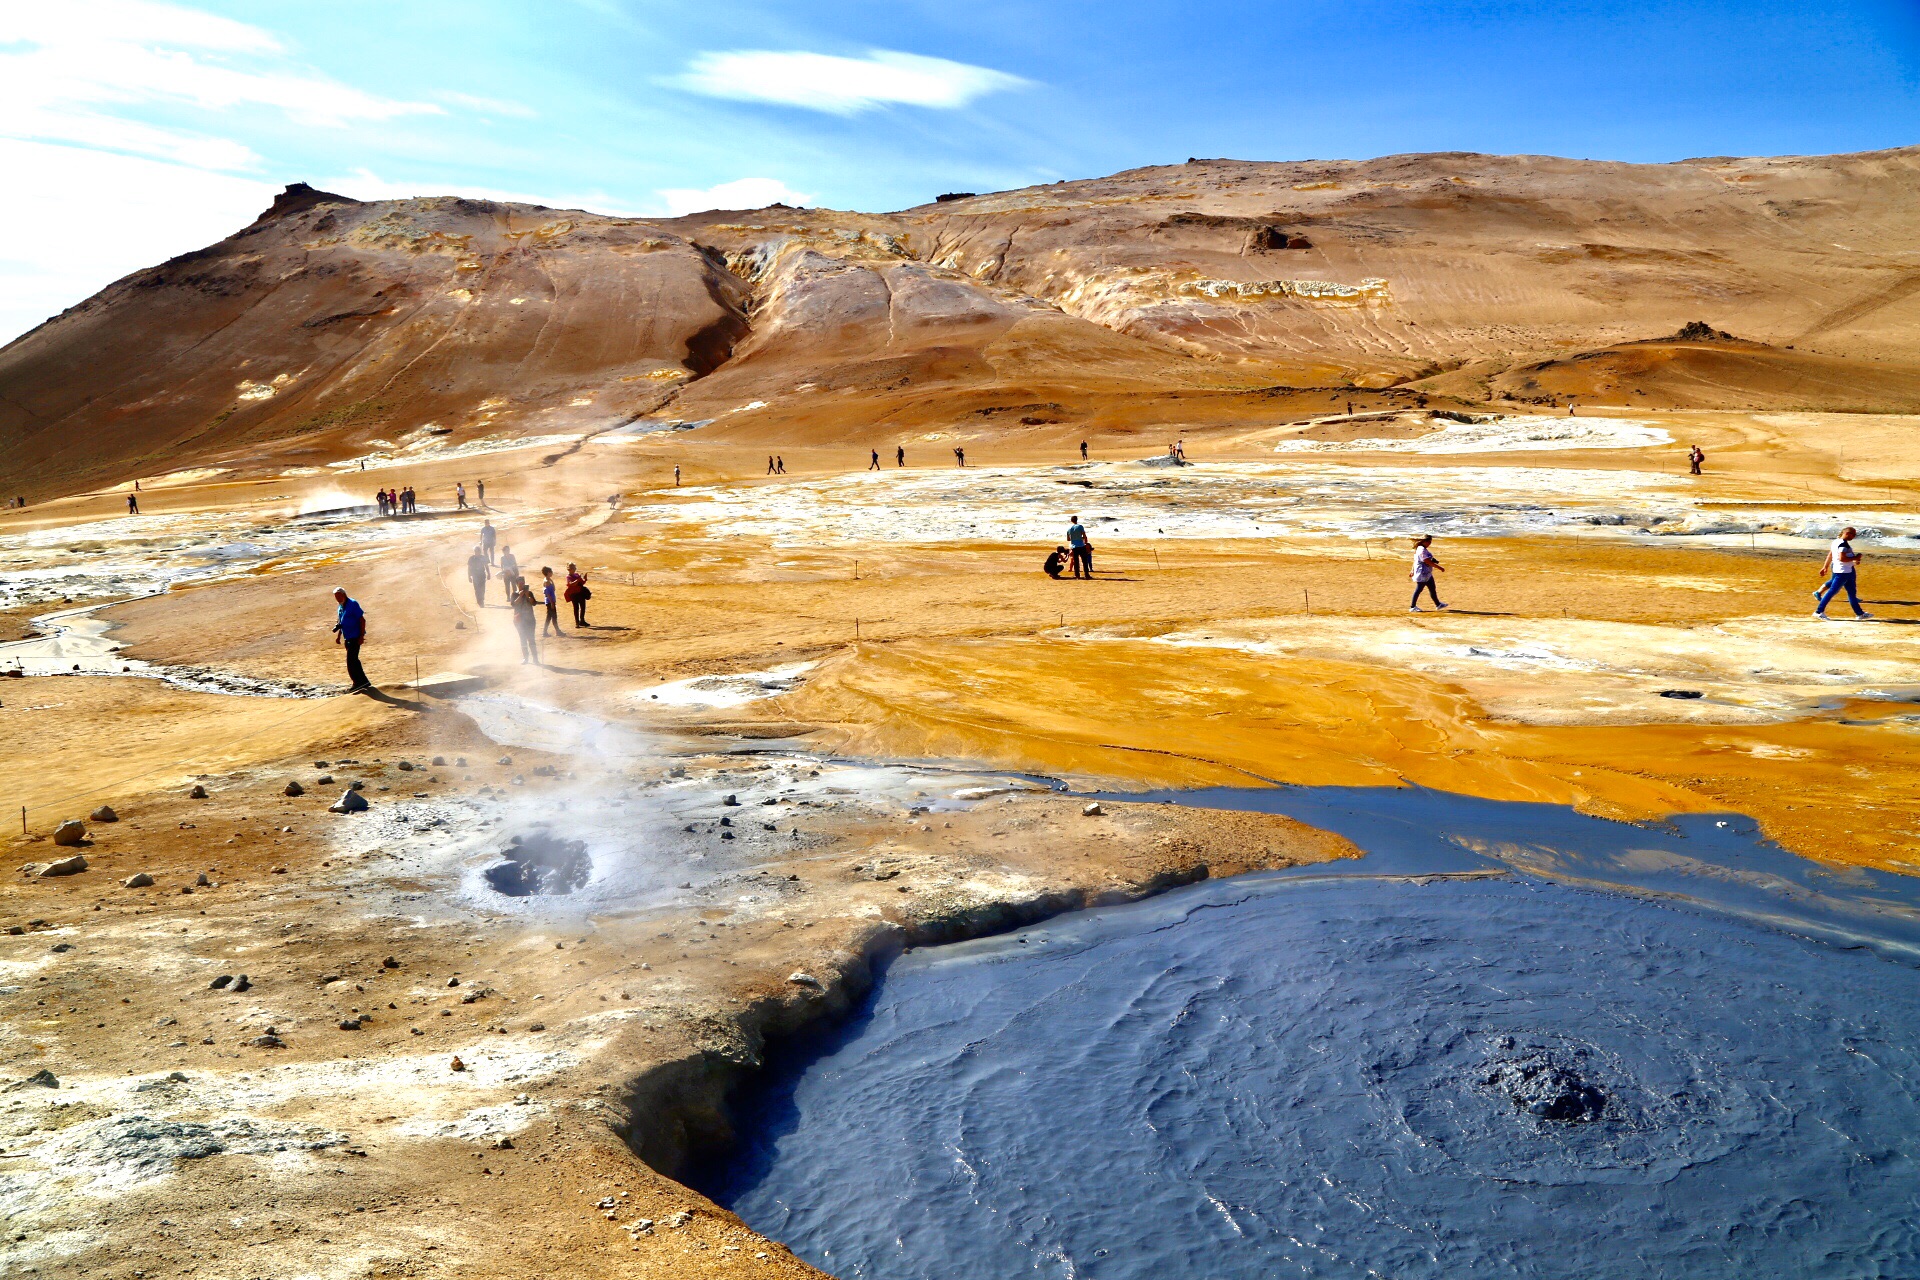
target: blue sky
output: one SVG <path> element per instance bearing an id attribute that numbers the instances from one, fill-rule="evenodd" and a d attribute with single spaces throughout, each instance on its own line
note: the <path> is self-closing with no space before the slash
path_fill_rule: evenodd
<path id="1" fill-rule="evenodd" d="M 0 159 L 12 190 L 0 206 L 0 341 L 130 271 L 243 226 L 284 182 L 302 180 L 362 198 L 457 191 L 647 215 L 779 199 L 867 210 L 906 207 L 948 190 L 994 190 L 1200 156 L 1293 160 L 1458 149 L 1656 161 L 1699 155 L 1840 152 L 1920 143 L 1920 4 L 1875 2 L 1595 3 L 1411 0 L 1289 0 L 1288 4 L 853 0 L 834 5 L 618 0 L 178 0 L 0 0 Z"/>

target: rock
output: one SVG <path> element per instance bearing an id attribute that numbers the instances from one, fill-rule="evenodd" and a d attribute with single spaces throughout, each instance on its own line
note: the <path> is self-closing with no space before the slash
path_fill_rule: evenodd
<path id="1" fill-rule="evenodd" d="M 816 988 L 821 986 L 819 980 L 812 975 L 804 971 L 796 971 L 789 975 L 788 982 L 793 984 Z"/>
<path id="2" fill-rule="evenodd" d="M 333 805 L 329 806 L 329 811 L 337 813 L 352 813 L 366 811 L 369 807 L 369 803 L 359 791 L 349 788 Z"/>
<path id="3" fill-rule="evenodd" d="M 196 783 L 191 789 L 188 794 L 189 798 L 201 799 L 208 798 L 208 793 L 204 785 Z"/>
<path id="4" fill-rule="evenodd" d="M 466 1066 L 460 1057 L 455 1056 L 451 1059 L 450 1066 L 451 1070 L 457 1072 L 463 1072 L 467 1069 Z"/>
<path id="5" fill-rule="evenodd" d="M 113 823 L 119 820 L 117 813 L 110 806 L 102 805 L 90 814 L 90 820 L 99 823 Z"/>
<path id="6" fill-rule="evenodd" d="M 456 766 L 464 768 L 468 766 L 467 758 L 463 756 L 458 756 L 456 759 Z"/>
<path id="7" fill-rule="evenodd" d="M 506 1136 L 501 1136 L 492 1145 L 492 1149 L 499 1150 L 510 1150 L 514 1149 L 514 1145 L 510 1137 Z"/>
<path id="8" fill-rule="evenodd" d="M 737 807 L 739 803 L 737 795 L 728 794 L 723 801 L 723 805 L 728 806 Z"/>
<path id="9" fill-rule="evenodd" d="M 283 794 L 290 797 L 297 797 L 305 794 L 305 788 L 296 780 L 289 780 L 283 790 Z"/>
<path id="10" fill-rule="evenodd" d="M 530 1096 L 524 1092 L 516 1095 L 513 1101 L 513 1105 L 520 1106 L 530 1105 Z"/>
<path id="11" fill-rule="evenodd" d="M 542 1032 L 546 1030 L 546 1024 L 540 1022 L 529 1024 L 528 1029 L 531 1032 Z"/>
<path id="12" fill-rule="evenodd" d="M 410 761 L 403 760 L 398 762 L 397 766 L 400 771 L 412 771 L 416 768 Z"/>
<path id="13" fill-rule="evenodd" d="M 17 925 L 7 926 L 6 933 L 10 936 L 23 936 L 26 931 L 24 927 Z"/>
<path id="14" fill-rule="evenodd" d="M 362 1029 L 362 1022 L 360 1018 L 354 1018 L 342 1019 L 338 1024 L 339 1029 L 345 1031 L 357 1031 Z"/>
<path id="15" fill-rule="evenodd" d="M 66 953 L 74 949 L 73 944 L 63 942 L 55 945 L 50 950 L 56 954 Z"/>
<path id="16" fill-rule="evenodd" d="M 316 785 L 331 785 L 335 780 L 332 774 L 322 774 L 316 780 Z"/>
<path id="17" fill-rule="evenodd" d="M 128 877 L 122 882 L 124 887 L 137 888 L 150 886 L 154 884 L 153 878 L 149 873 L 141 872 Z"/>
<path id="18" fill-rule="evenodd" d="M 1083 807 L 1082 812 L 1083 816 L 1100 816 L 1103 812 L 1102 806 L 1099 802 L 1095 801 L 1087 804 Z"/>
<path id="19" fill-rule="evenodd" d="M 73 847 L 82 845 L 86 839 L 86 829 L 83 823 L 76 819 L 69 819 L 60 823 L 53 834 L 53 842 L 58 846 Z"/>
<path id="20" fill-rule="evenodd" d="M 444 756 L 435 755 L 431 760 L 432 765 L 438 767 L 442 767 L 446 765 L 446 760 Z"/>
<path id="21" fill-rule="evenodd" d="M 242 974 L 235 978 L 230 990 L 236 993 L 247 991 L 252 987 L 248 975 Z"/>
<path id="22" fill-rule="evenodd" d="M 504 755 L 498 758 L 497 763 L 502 766 L 508 766 L 513 763 L 511 755 Z"/>
<path id="23" fill-rule="evenodd" d="M 467 992 L 462 998 L 461 1003 L 466 1004 L 473 1004 L 483 997 L 485 993 L 484 989 Z"/>
<path id="24" fill-rule="evenodd" d="M 50 1070 L 44 1068 L 34 1074 L 8 1086 L 8 1091 L 31 1087 L 43 1087 L 57 1089 L 59 1085 L 59 1081 Z"/>
<path id="25" fill-rule="evenodd" d="M 218 990 L 227 988 L 233 981 L 232 975 L 220 975 L 211 981 L 209 985 L 211 989 Z"/>
<path id="26" fill-rule="evenodd" d="M 79 853 L 70 857 L 45 864 L 38 871 L 38 876 L 43 878 L 70 875 L 85 871 L 88 866 L 86 858 Z"/>
<path id="27" fill-rule="evenodd" d="M 356 780 L 348 784 L 348 789 L 354 791 L 363 791 L 366 785 L 364 781 Z"/>
<path id="28" fill-rule="evenodd" d="M 285 1041 L 275 1033 L 270 1031 L 261 1035 L 248 1040 L 247 1044 L 253 1047 L 270 1048 L 285 1048 Z"/>
<path id="29" fill-rule="evenodd" d="M 457 977 L 451 977 L 446 981 L 446 986 L 450 988 L 457 987 L 461 984 Z"/>
<path id="30" fill-rule="evenodd" d="M 196 879 L 196 886 L 203 887 L 211 887 L 211 882 L 205 873 L 200 873 Z"/>
<path id="31" fill-rule="evenodd" d="M 1703 692 L 1695 690 L 1668 689 L 1660 691 L 1658 696 L 1669 699 L 1684 700 L 1697 700 L 1703 698 Z"/>
<path id="32" fill-rule="evenodd" d="M 400 963 L 394 956 L 388 956 L 382 960 L 382 967 L 388 969 L 396 969 L 400 967 Z"/>

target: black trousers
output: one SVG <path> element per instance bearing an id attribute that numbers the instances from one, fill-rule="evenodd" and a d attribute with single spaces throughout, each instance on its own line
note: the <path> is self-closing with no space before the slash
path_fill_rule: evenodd
<path id="1" fill-rule="evenodd" d="M 370 685 L 359 658 L 362 640 L 348 638 L 343 641 L 346 652 L 346 665 L 351 684 L 355 688 L 366 687 Z"/>

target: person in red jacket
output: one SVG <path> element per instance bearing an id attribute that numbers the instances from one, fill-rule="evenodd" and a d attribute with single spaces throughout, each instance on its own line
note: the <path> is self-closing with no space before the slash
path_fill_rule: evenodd
<path id="1" fill-rule="evenodd" d="M 574 625 L 578 628 L 589 627 L 585 614 L 586 602 L 591 599 L 591 592 L 587 584 L 586 575 L 579 571 L 576 564 L 569 562 L 564 593 L 564 597 L 572 606 Z"/>

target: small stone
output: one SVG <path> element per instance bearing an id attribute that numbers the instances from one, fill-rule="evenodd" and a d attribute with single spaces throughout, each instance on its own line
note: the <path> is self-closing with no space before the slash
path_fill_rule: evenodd
<path id="1" fill-rule="evenodd" d="M 282 875 L 287 873 L 287 868 L 284 866 L 280 866 L 272 869 L 270 874 Z"/>
<path id="2" fill-rule="evenodd" d="M 249 990 L 252 984 L 251 984 L 247 975 L 242 974 L 235 978 L 231 988 L 232 991 L 237 993 Z"/>
<path id="3" fill-rule="evenodd" d="M 451 977 L 446 981 L 446 986 L 450 988 L 459 986 L 461 981 L 456 977 Z"/>
<path id="4" fill-rule="evenodd" d="M 447 764 L 444 756 L 435 755 L 431 760 L 432 765 L 438 767 L 443 767 Z"/>
<path id="5" fill-rule="evenodd" d="M 297 797 L 305 794 L 305 788 L 296 780 L 289 780 L 283 790 L 283 794 L 290 797 Z"/>
<path id="6" fill-rule="evenodd" d="M 511 755 L 504 755 L 498 758 L 497 763 L 502 766 L 508 766 L 513 763 Z"/>
<path id="7" fill-rule="evenodd" d="M 56 954 L 68 952 L 74 949 L 73 944 L 62 942 L 52 947 L 51 951 Z"/>
<path id="8" fill-rule="evenodd" d="M 211 989 L 219 990 L 227 988 L 234 980 L 232 975 L 220 975 L 211 981 L 209 985 Z"/>
<path id="9" fill-rule="evenodd" d="M 458 756 L 456 759 L 456 767 L 467 767 L 467 759 L 463 756 Z"/>
<path id="10" fill-rule="evenodd" d="M 733 794 L 728 794 L 723 801 L 723 805 L 728 806 L 737 807 L 739 803 L 737 796 Z"/>
<path id="11" fill-rule="evenodd" d="M 388 956 L 382 960 L 382 967 L 386 969 L 395 969 L 400 967 L 400 963 L 394 956 Z"/>
<path id="12" fill-rule="evenodd" d="M 349 790 L 356 791 L 363 791 L 366 785 L 364 781 L 356 780 L 348 784 Z"/>
<path id="13" fill-rule="evenodd" d="M 60 846 L 73 847 L 82 845 L 86 839 L 86 829 L 83 823 L 76 819 L 69 819 L 60 823 L 53 834 L 53 842 Z"/>
<path id="14" fill-rule="evenodd" d="M 316 785 L 331 785 L 335 780 L 332 774 L 322 774 L 316 780 Z"/>
<path id="15" fill-rule="evenodd" d="M 1095 801 L 1087 804 L 1083 807 L 1082 812 L 1083 816 L 1099 816 L 1104 812 L 1099 802 Z"/>
<path id="16" fill-rule="evenodd" d="M 350 788 L 329 808 L 330 812 L 345 814 L 366 811 L 369 807 L 369 803 L 359 791 Z"/>
<path id="17" fill-rule="evenodd" d="M 788 982 L 793 984 L 816 988 L 821 986 L 819 980 L 809 973 L 802 971 L 796 971 L 789 975 Z"/>
<path id="18" fill-rule="evenodd" d="M 122 882 L 125 887 L 136 888 L 152 886 L 155 880 L 149 873 L 141 872 L 128 877 Z"/>
<path id="19" fill-rule="evenodd" d="M 285 1048 L 285 1041 L 272 1031 L 268 1032 L 253 1038 L 247 1042 L 251 1047 L 272 1048 Z"/>
<path id="20" fill-rule="evenodd" d="M 529 1024 L 528 1030 L 531 1032 L 542 1032 L 546 1030 L 546 1024 L 539 1022 Z"/>
<path id="21" fill-rule="evenodd" d="M 17 925 L 7 926 L 6 933 L 10 936 L 22 936 L 26 931 L 24 927 Z"/>
<path id="22" fill-rule="evenodd" d="M 492 1144 L 492 1149 L 499 1150 L 510 1150 L 514 1149 L 514 1145 L 510 1137 L 502 1136 Z"/>
<path id="23" fill-rule="evenodd" d="M 34 1074 L 15 1083 L 10 1089 L 35 1086 L 57 1089 L 59 1085 L 59 1081 L 51 1071 L 44 1068 Z"/>
<path id="24" fill-rule="evenodd" d="M 113 823 L 119 820 L 117 813 L 110 806 L 102 805 L 90 814 L 90 820 L 99 823 Z"/>
<path id="25" fill-rule="evenodd" d="M 362 1022 L 360 1018 L 354 1018 L 342 1019 L 338 1024 L 339 1029 L 345 1031 L 357 1031 L 362 1029 Z"/>
<path id="26" fill-rule="evenodd" d="M 530 1104 L 530 1096 L 524 1092 L 516 1095 L 513 1101 L 513 1105 L 524 1106 Z"/>
<path id="27" fill-rule="evenodd" d="M 450 1066 L 451 1070 L 457 1072 L 463 1072 L 467 1069 L 466 1066 L 460 1057 L 455 1056 L 451 1059 Z"/>
<path id="28" fill-rule="evenodd" d="M 45 864 L 39 869 L 38 874 L 41 878 L 63 876 L 85 871 L 88 866 L 86 858 L 79 853 L 69 857 Z"/>
<path id="29" fill-rule="evenodd" d="M 411 762 L 403 760 L 397 763 L 398 769 L 402 771 L 412 771 L 416 768 Z"/>
<path id="30" fill-rule="evenodd" d="M 208 793 L 204 785 L 196 783 L 190 790 L 188 794 L 189 798 L 200 799 L 208 798 Z"/>
<path id="31" fill-rule="evenodd" d="M 200 873 L 196 879 L 196 885 L 200 887 L 211 887 L 211 882 L 205 873 Z"/>

